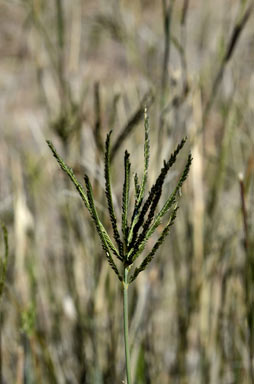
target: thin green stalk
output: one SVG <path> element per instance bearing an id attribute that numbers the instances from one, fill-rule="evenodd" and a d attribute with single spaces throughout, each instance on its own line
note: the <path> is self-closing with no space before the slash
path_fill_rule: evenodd
<path id="1" fill-rule="evenodd" d="M 124 268 L 124 279 L 123 283 L 124 295 L 123 305 L 124 319 L 124 332 L 125 350 L 126 370 L 127 380 L 127 384 L 131 384 L 130 363 L 129 341 L 128 330 L 128 276 L 129 268 L 127 267 L 128 268 Z"/>

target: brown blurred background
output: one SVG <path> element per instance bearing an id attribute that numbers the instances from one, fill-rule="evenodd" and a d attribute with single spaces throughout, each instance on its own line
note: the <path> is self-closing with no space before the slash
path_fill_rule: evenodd
<path id="1" fill-rule="evenodd" d="M 92 178 L 98 210 L 106 227 L 110 227 L 105 203 L 103 173 L 103 145 L 107 132 L 112 128 L 114 153 L 112 171 L 116 209 L 120 213 L 123 176 L 123 153 L 126 148 L 130 151 L 133 168 L 141 175 L 143 168 L 143 112 L 145 104 L 149 106 L 151 141 L 150 187 L 162 163 L 183 136 L 188 135 L 188 147 L 167 180 L 164 199 L 171 190 L 188 151 L 192 150 L 193 162 L 190 176 L 183 190 L 176 224 L 154 261 L 130 288 L 130 327 L 132 376 L 135 384 L 200 383 L 254 383 L 254 216 L 253 212 L 254 138 L 253 124 L 254 110 L 254 12 L 252 0 L 156 0 L 72 0 L 0 0 L 0 219 L 8 227 L 10 248 L 6 285 L 1 303 L 2 365 L 2 383 L 76 383 L 93 384 L 122 383 L 125 376 L 122 319 L 121 287 L 105 260 L 95 229 L 75 190 L 59 169 L 44 140 L 50 139 L 81 181 L 85 171 Z"/>

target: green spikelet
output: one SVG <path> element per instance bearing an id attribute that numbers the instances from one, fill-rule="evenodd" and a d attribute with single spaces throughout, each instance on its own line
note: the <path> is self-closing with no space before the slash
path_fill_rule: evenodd
<path id="1" fill-rule="evenodd" d="M 148 171 L 150 155 L 150 150 L 149 127 L 149 119 L 148 114 L 147 107 L 145 107 L 144 112 L 144 126 L 145 130 L 144 153 L 144 171 L 142 181 L 140 186 L 137 173 L 136 172 L 134 176 L 135 192 L 136 197 L 135 202 L 135 204 L 132 216 L 131 225 L 128 237 L 128 243 L 132 240 L 134 228 L 138 220 L 139 215 L 139 210 L 141 206 L 144 196 L 146 186 L 148 177 Z"/>
<path id="2" fill-rule="evenodd" d="M 120 281 L 122 281 L 122 279 L 118 270 L 115 263 L 114 263 L 110 250 L 103 228 L 101 226 L 95 206 L 93 196 L 91 184 L 89 179 L 87 175 L 84 176 L 87 190 L 87 195 L 92 215 L 91 215 L 96 227 L 98 233 L 101 240 L 102 247 L 104 250 L 108 261 L 110 265 L 116 274 Z M 122 261 L 121 257 L 118 258 Z"/>
<path id="3" fill-rule="evenodd" d="M 150 149 L 149 130 L 149 119 L 147 109 L 147 107 L 145 107 L 144 114 L 144 121 L 145 133 L 144 152 L 144 172 L 138 198 L 137 205 L 138 205 L 142 202 L 144 195 L 147 182 L 148 175 L 148 171 L 150 155 Z"/>
<path id="4" fill-rule="evenodd" d="M 135 173 L 134 176 L 135 193 L 136 201 L 135 206 L 137 206 L 137 203 L 140 192 L 140 187 L 137 173 Z"/>
<path id="5" fill-rule="evenodd" d="M 173 192 L 168 199 L 159 212 L 155 217 L 149 228 L 145 229 L 147 231 L 142 233 L 139 240 L 135 245 L 129 252 L 128 259 L 134 262 L 137 258 L 143 251 L 149 238 L 151 237 L 161 222 L 162 217 L 167 213 L 176 202 L 177 195 L 179 191 L 187 177 L 189 172 L 192 160 L 191 154 L 189 155 L 183 172 Z"/>
<path id="6" fill-rule="evenodd" d="M 83 187 L 78 181 L 75 176 L 72 169 L 67 165 L 57 152 L 53 144 L 48 140 L 47 139 L 47 143 L 52 152 L 54 157 L 55 157 L 61 168 L 68 176 L 76 188 L 81 198 L 89 212 L 92 217 L 92 213 L 90 205 L 85 191 Z M 110 248 L 117 257 L 119 258 L 119 254 L 117 250 L 106 231 L 102 224 L 100 222 L 100 225 L 102 229 L 108 244 Z"/>
<path id="7" fill-rule="evenodd" d="M 117 226 L 117 222 L 113 204 L 111 187 L 110 174 L 110 143 L 110 139 L 112 132 L 113 131 L 110 131 L 106 138 L 105 149 L 104 169 L 105 181 L 105 192 L 107 200 L 108 205 L 108 209 L 110 217 L 113 230 L 114 237 L 116 242 L 118 246 L 119 252 L 122 258 L 123 258 L 123 244 L 120 238 L 120 235 Z"/>
<path id="8" fill-rule="evenodd" d="M 89 205 L 85 191 L 83 187 L 78 181 L 75 176 L 72 169 L 67 165 L 65 164 L 64 160 L 60 157 L 51 141 L 48 140 L 46 141 L 53 154 L 54 158 L 55 157 L 61 168 L 69 177 L 75 186 L 77 190 L 87 209 L 90 211 L 90 209 Z"/>
<path id="9" fill-rule="evenodd" d="M 184 170 L 173 193 L 172 194 L 166 202 L 157 216 L 155 221 L 159 219 L 165 215 L 175 202 L 175 201 L 180 190 L 189 173 L 192 160 L 192 158 L 191 154 L 189 154 Z"/>
<path id="10" fill-rule="evenodd" d="M 133 233 L 135 234 L 131 240 L 130 244 L 128 249 L 137 249 L 137 245 L 141 243 L 144 239 L 147 231 L 151 225 L 158 203 L 160 199 L 163 185 L 167 174 L 170 169 L 174 164 L 176 160 L 177 156 L 183 147 L 186 141 L 185 137 L 179 144 L 167 162 L 164 162 L 164 165 L 160 173 L 150 191 L 148 197 L 144 203 L 144 204 L 139 215 L 139 217 L 133 229 Z M 143 230 L 138 239 L 137 238 L 139 230 L 143 224 L 145 216 L 149 209 L 150 208 L 149 214 L 147 220 L 144 225 Z"/>
<path id="11" fill-rule="evenodd" d="M 128 211 L 129 200 L 130 180 L 130 170 L 131 166 L 130 161 L 129 159 L 130 155 L 127 151 L 125 151 L 124 164 L 125 173 L 124 180 L 122 198 L 122 235 L 123 233 L 124 244 L 125 248 L 126 248 L 128 236 L 128 223 L 127 219 Z"/>
<path id="12" fill-rule="evenodd" d="M 177 156 L 183 147 L 187 139 L 188 138 L 184 138 L 179 144 L 176 149 L 170 157 L 168 161 L 163 163 L 165 164 L 164 165 L 159 175 L 156 180 L 155 184 L 152 187 L 140 213 L 139 219 L 134 228 L 135 232 L 137 233 L 137 232 L 143 223 L 144 218 L 149 208 L 152 204 L 154 205 L 152 210 L 151 211 L 155 210 L 156 207 L 161 195 L 163 184 L 165 180 L 167 174 L 170 169 L 174 164 L 177 158 Z"/>
<path id="13" fill-rule="evenodd" d="M 167 235 L 169 232 L 171 226 L 173 225 L 176 218 L 176 214 L 178 209 L 177 205 L 173 211 L 168 222 L 164 228 L 161 234 L 153 247 L 151 251 L 145 258 L 139 267 L 135 269 L 134 273 L 133 274 L 130 279 L 130 283 L 134 281 L 136 279 L 140 272 L 142 272 L 148 265 L 152 260 L 156 252 L 165 239 Z"/>

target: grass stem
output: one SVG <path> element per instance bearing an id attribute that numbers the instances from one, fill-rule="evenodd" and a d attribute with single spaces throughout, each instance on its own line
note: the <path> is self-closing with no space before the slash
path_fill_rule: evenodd
<path id="1" fill-rule="evenodd" d="M 127 384 L 131 384 L 130 363 L 129 341 L 128 330 L 128 275 L 129 269 L 128 267 L 126 268 L 125 266 L 124 271 L 124 279 L 123 283 L 124 295 L 123 305 L 124 319 L 124 332 L 125 352 L 126 368 Z"/>

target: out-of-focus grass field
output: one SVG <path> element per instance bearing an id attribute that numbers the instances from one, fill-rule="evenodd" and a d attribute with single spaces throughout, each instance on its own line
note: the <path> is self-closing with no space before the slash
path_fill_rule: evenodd
<path id="1" fill-rule="evenodd" d="M 31 384 L 50 383 L 121 384 L 125 377 L 121 287 L 105 260 L 95 229 L 76 191 L 59 169 L 44 140 L 50 139 L 81 181 L 86 171 L 93 181 L 98 209 L 106 227 L 110 229 L 105 206 L 103 171 L 103 144 L 107 132 L 112 128 L 114 152 L 112 172 L 116 210 L 120 211 L 123 176 L 123 155 L 126 148 L 130 151 L 133 167 L 143 171 L 143 111 L 145 103 L 149 107 L 152 154 L 149 183 L 150 187 L 161 165 L 183 136 L 188 135 L 188 149 L 194 154 L 191 173 L 183 190 L 176 224 L 151 265 L 130 288 L 130 315 L 131 369 L 135 384 L 254 383 L 254 129 L 254 9 L 249 8 L 253 1 L 221 0 L 181 0 L 177 1 L 121 0 L 0 0 L 0 219 L 8 227 L 10 248 L 6 285 L 1 304 L 1 349 L 2 383 Z M 171 191 L 184 160 L 185 155 L 167 179 L 164 198 Z"/>

